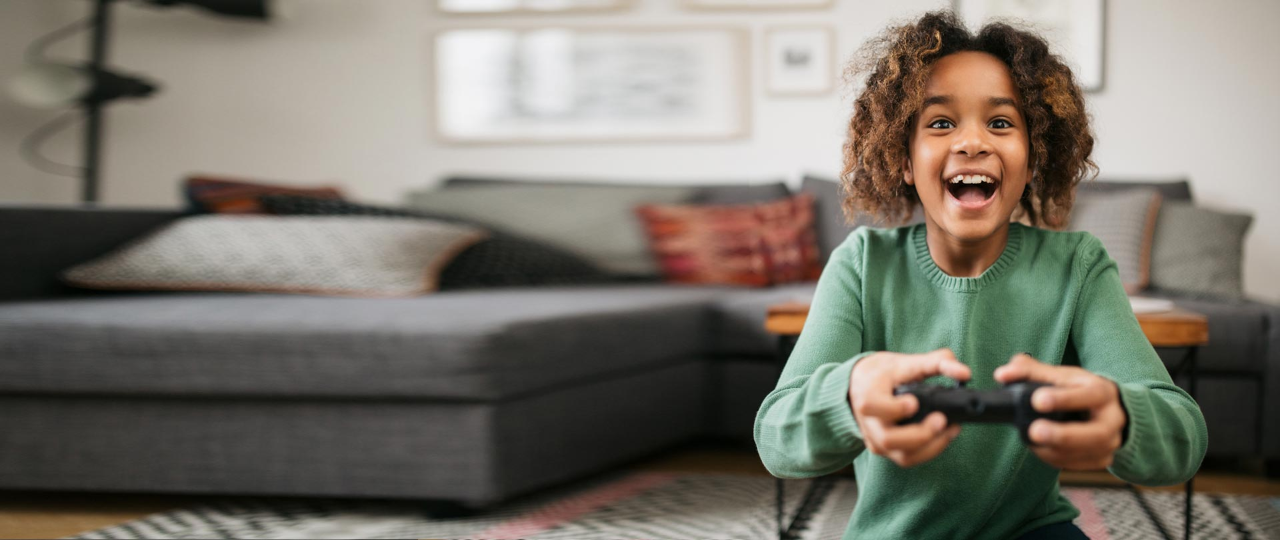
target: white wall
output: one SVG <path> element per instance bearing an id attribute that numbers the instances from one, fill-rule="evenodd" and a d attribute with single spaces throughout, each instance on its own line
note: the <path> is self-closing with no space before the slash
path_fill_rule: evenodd
<path id="1" fill-rule="evenodd" d="M 761 41 L 765 27 L 780 24 L 831 24 L 838 32 L 838 57 L 842 60 L 890 21 L 950 4 L 946 1 L 839 0 L 831 10 L 757 13 L 691 13 L 679 9 L 679 0 L 639 0 L 637 9 L 621 13 L 562 16 L 441 17 L 423 0 L 299 0 L 295 19 L 270 25 L 233 22 L 185 9 L 158 11 L 125 4 L 116 7 L 111 64 L 161 81 L 162 91 L 144 102 L 114 104 L 108 114 L 102 198 L 107 205 L 176 206 L 179 202 L 177 180 L 193 171 L 235 174 L 294 183 L 334 182 L 357 198 L 393 203 L 408 189 L 433 183 L 443 174 L 462 172 L 653 181 L 763 181 L 808 172 L 836 175 L 848 112 L 841 90 L 819 98 L 766 98 L 762 89 Z M 438 144 L 430 135 L 428 36 L 441 28 L 545 23 L 589 25 L 729 25 L 750 28 L 753 38 L 752 137 L 725 142 L 465 147 Z M 1280 215 L 1271 209 L 1280 202 L 1280 178 L 1272 164 L 1280 150 L 1280 34 L 1280 3 L 1269 0 L 1196 1 L 1112 0 L 1107 3 L 1105 90 L 1088 96 L 1098 142 L 1094 156 L 1104 176 L 1131 179 L 1190 177 L 1197 200 L 1206 206 L 1253 213 L 1256 221 L 1246 244 L 1245 291 L 1257 298 L 1280 302 Z M 0 202 L 68 203 L 77 200 L 77 181 L 36 171 L 16 157 L 20 139 L 54 114 L 0 100 Z M 0 3 L 0 83 L 6 84 L 20 67 L 24 46 L 38 36 L 88 12 L 84 0 L 5 0 Z M 50 141 L 45 153 L 69 164 L 78 163 L 79 135 L 75 128 Z M 84 39 L 71 39 L 51 49 L 54 57 L 84 58 Z"/>

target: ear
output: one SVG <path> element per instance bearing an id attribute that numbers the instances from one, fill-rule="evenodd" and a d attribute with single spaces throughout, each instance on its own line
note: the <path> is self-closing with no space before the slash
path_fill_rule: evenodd
<path id="1" fill-rule="evenodd" d="M 909 185 L 914 186 L 914 179 L 910 157 L 909 156 L 904 158 L 903 167 L 904 182 Z"/>

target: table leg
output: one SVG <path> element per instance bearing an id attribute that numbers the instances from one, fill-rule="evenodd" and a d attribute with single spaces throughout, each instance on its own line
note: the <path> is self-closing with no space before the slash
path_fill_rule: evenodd
<path id="1" fill-rule="evenodd" d="M 784 495 L 785 481 L 780 478 L 776 478 L 776 516 L 779 540 L 783 540 L 787 529 L 784 525 Z"/>
<path id="2" fill-rule="evenodd" d="M 1188 394 L 1194 398 L 1197 390 L 1197 374 L 1196 356 L 1199 348 L 1194 346 L 1188 348 L 1187 356 L 1172 375 L 1176 378 L 1185 371 L 1188 377 Z M 1194 490 L 1194 475 L 1184 485 L 1185 496 L 1184 505 L 1184 540 L 1190 540 L 1193 521 L 1193 514 L 1192 510 Z M 1130 484 L 1132 490 L 1147 514 L 1160 531 L 1163 538 L 1171 538 L 1156 517 L 1155 513 L 1147 505 L 1145 498 L 1141 492 Z"/>
<path id="3" fill-rule="evenodd" d="M 783 335 L 779 337 L 778 356 L 777 360 L 780 373 L 784 367 L 799 340 L 797 335 Z"/>
<path id="4" fill-rule="evenodd" d="M 1187 481 L 1185 487 L 1184 528 L 1184 540 L 1190 540 L 1191 536 L 1193 515 L 1192 508 L 1194 489 L 1194 472 L 1192 478 Z M 1188 372 L 1188 378 L 1189 394 L 1194 400 L 1197 390 L 1197 371 L 1196 358 L 1199 347 L 1190 347 L 1186 361 Z"/>
<path id="5" fill-rule="evenodd" d="M 776 496 L 776 514 L 778 534 L 779 540 L 785 540 L 787 531 L 790 528 L 784 522 L 784 502 L 785 480 L 777 477 L 775 494 Z M 779 373 L 783 369 L 794 347 L 797 340 L 797 336 L 779 335 L 778 357 Z"/>
<path id="6" fill-rule="evenodd" d="M 1194 489 L 1194 477 L 1185 484 L 1186 495 L 1185 497 L 1184 520 L 1184 539 L 1190 540 L 1191 536 L 1192 518 L 1192 505 Z"/>
<path id="7" fill-rule="evenodd" d="M 777 478 L 775 483 L 776 515 L 779 540 L 790 540 L 794 536 L 791 530 L 796 524 L 796 518 L 789 523 L 784 523 L 785 503 L 785 480 Z M 812 510 L 810 506 L 814 504 L 814 498 L 822 493 L 830 482 L 824 478 L 815 478 L 808 486 L 803 495 L 797 508 L 797 517 Z M 798 340 L 798 335 L 781 335 L 779 339 L 778 351 L 780 372 L 785 365 Z"/>

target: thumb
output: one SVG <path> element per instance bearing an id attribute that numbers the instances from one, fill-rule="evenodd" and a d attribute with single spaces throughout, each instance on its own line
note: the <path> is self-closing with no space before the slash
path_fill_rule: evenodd
<path id="1" fill-rule="evenodd" d="M 951 350 L 945 348 L 931 353 L 939 355 L 941 359 L 938 365 L 939 371 L 944 376 L 960 381 L 968 381 L 971 377 L 971 370 L 969 366 L 959 361 Z"/>
<path id="2" fill-rule="evenodd" d="M 970 376 L 970 368 L 958 361 L 950 350 L 945 348 L 922 354 L 908 355 L 902 361 L 896 362 L 893 378 L 894 385 L 915 381 L 940 374 L 961 380 L 968 380 Z"/>
<path id="3" fill-rule="evenodd" d="M 1019 353 L 1013 357 L 1009 363 L 996 369 L 993 375 L 997 382 L 1004 384 L 1025 380 L 1052 383 L 1055 379 L 1053 370 L 1048 365 L 1041 363 L 1026 353 Z"/>

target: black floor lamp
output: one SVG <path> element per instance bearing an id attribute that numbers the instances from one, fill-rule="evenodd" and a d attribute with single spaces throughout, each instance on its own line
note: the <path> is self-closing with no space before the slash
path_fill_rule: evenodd
<path id="1" fill-rule="evenodd" d="M 57 30 L 38 39 L 28 48 L 25 69 L 11 82 L 10 93 L 15 100 L 26 105 L 42 108 L 60 108 L 78 106 L 83 109 L 85 121 L 82 165 L 79 169 L 82 186 L 82 202 L 95 203 L 98 199 L 101 165 L 100 159 L 105 105 L 117 99 L 148 97 L 157 90 L 157 85 L 139 77 L 109 70 L 106 66 L 112 3 L 120 0 L 92 0 L 93 12 L 89 17 Z M 277 7 L 272 0 L 133 0 L 134 4 L 162 7 L 185 5 L 197 7 L 224 16 L 266 21 L 275 16 Z M 82 66 L 48 61 L 42 57 L 42 50 L 55 41 L 62 39 L 85 28 L 91 28 L 90 61 Z M 39 156 L 39 143 L 66 125 L 65 118 L 59 117 L 29 135 L 21 149 L 24 158 L 35 167 L 54 173 L 41 162 L 53 163 Z"/>

